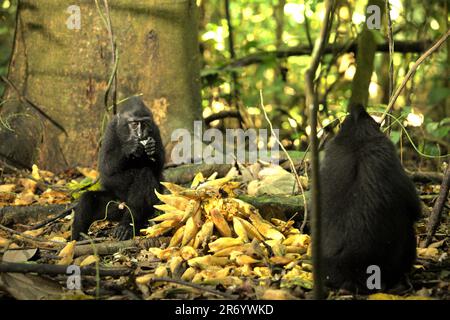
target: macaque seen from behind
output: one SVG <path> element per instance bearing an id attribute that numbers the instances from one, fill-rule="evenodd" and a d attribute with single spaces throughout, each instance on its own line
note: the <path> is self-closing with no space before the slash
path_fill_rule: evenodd
<path id="1" fill-rule="evenodd" d="M 320 172 L 322 216 L 322 229 L 323 241 L 322 245 L 325 282 L 329 287 L 361 292 L 368 292 L 367 280 L 371 273 L 367 273 L 367 268 L 372 265 L 379 266 L 381 273 L 381 289 L 393 288 L 411 268 L 416 256 L 416 243 L 414 225 L 420 214 L 420 203 L 414 185 L 406 175 L 397 155 L 394 145 L 380 130 L 378 125 L 360 104 L 349 106 L 350 115 L 344 121 L 338 134 L 326 147 L 324 160 Z"/>

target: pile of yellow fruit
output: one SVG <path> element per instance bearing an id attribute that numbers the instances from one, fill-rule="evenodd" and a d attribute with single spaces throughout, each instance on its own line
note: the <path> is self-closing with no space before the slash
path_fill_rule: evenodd
<path id="1" fill-rule="evenodd" d="M 162 184 L 172 193 L 167 195 L 156 193 L 163 204 L 154 207 L 164 213 L 151 220 L 157 223 L 142 231 L 149 237 L 155 237 L 173 232 L 168 249 L 154 248 L 148 249 L 152 254 L 166 263 L 155 269 L 155 276 L 160 277 L 166 276 L 179 277 L 183 280 L 198 283 L 220 283 L 224 285 L 238 285 L 242 283 L 242 277 L 250 277 L 262 280 L 272 278 L 274 266 L 282 268 L 282 272 L 277 271 L 280 280 L 299 282 L 308 288 L 312 283 L 311 265 L 302 261 L 305 255 L 309 255 L 310 238 L 293 227 L 294 220 L 284 221 L 277 219 L 265 220 L 255 207 L 235 197 L 235 192 L 241 184 L 230 177 L 215 179 L 215 175 L 205 179 L 200 172 L 195 178 L 190 188 L 186 188 L 167 182 Z M 151 279 L 145 276 L 137 279 L 137 283 L 143 283 Z"/>

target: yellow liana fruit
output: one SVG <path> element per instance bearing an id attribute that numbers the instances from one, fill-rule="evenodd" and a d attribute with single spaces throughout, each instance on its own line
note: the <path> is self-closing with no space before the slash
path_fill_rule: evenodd
<path id="1" fill-rule="evenodd" d="M 186 245 L 194 238 L 198 231 L 198 228 L 194 221 L 193 217 L 191 217 L 187 220 L 183 236 L 182 242 L 182 246 L 184 246 Z"/>
<path id="2" fill-rule="evenodd" d="M 161 222 L 167 220 L 172 220 L 181 221 L 183 217 L 184 213 L 183 212 L 179 213 L 169 212 L 157 216 L 149 220 L 156 222 Z"/>
<path id="3" fill-rule="evenodd" d="M 201 182 L 202 184 L 205 180 L 205 179 L 202 173 L 203 172 L 198 172 L 195 176 L 192 182 L 191 187 L 192 189 L 196 189 Z"/>
<path id="4" fill-rule="evenodd" d="M 285 239 L 284 235 L 280 232 L 273 226 L 264 220 L 258 215 L 254 214 L 250 214 L 250 219 L 253 224 L 256 228 L 264 237 L 268 239 L 281 240 Z"/>
<path id="5" fill-rule="evenodd" d="M 199 232 L 196 234 L 193 247 L 197 249 L 198 248 L 208 242 L 211 237 L 213 233 L 214 227 L 214 223 L 211 221 L 206 221 L 202 226 Z"/>
<path id="6" fill-rule="evenodd" d="M 184 211 L 189 203 L 189 199 L 185 197 L 171 194 L 169 195 L 161 194 L 156 190 L 155 189 L 155 193 L 158 198 L 164 203 L 172 206 L 180 210 Z"/>
<path id="7" fill-rule="evenodd" d="M 217 208 L 213 208 L 210 212 L 210 216 L 215 226 L 221 235 L 225 237 L 231 237 L 232 233 L 227 221 L 226 221 L 224 217 L 221 213 Z"/>
<path id="8" fill-rule="evenodd" d="M 181 279 L 181 280 L 186 281 L 191 281 L 198 272 L 196 269 L 197 268 L 190 267 L 185 270 L 186 271 L 182 274 Z"/>
<path id="9" fill-rule="evenodd" d="M 182 241 L 184 234 L 185 226 L 183 226 L 178 229 L 177 230 L 172 237 L 169 244 L 169 247 L 174 247 L 179 245 Z"/>
<path id="10" fill-rule="evenodd" d="M 161 182 L 162 185 L 168 189 L 171 193 L 176 195 L 185 190 L 185 188 L 176 184 L 168 182 Z"/>
<path id="11" fill-rule="evenodd" d="M 202 269 L 208 269 L 212 266 L 224 266 L 228 264 L 230 260 L 226 257 L 217 257 L 210 255 L 205 255 L 205 256 L 193 258 L 188 261 L 188 265 L 192 267 L 196 267 Z"/>
<path id="12" fill-rule="evenodd" d="M 209 243 L 209 247 L 211 252 L 216 252 L 225 248 L 226 248 L 243 244 L 243 240 L 240 238 L 223 237 L 218 239 L 213 242 Z"/>
<path id="13" fill-rule="evenodd" d="M 240 238 L 244 241 L 242 242 L 248 242 L 249 240 L 247 232 L 241 221 L 239 220 L 235 217 L 233 217 L 233 227 L 234 231 L 238 236 Z"/>
<path id="14" fill-rule="evenodd" d="M 239 217 L 234 217 L 239 220 L 246 230 L 249 238 L 251 240 L 255 238 L 260 241 L 264 241 L 265 239 L 257 229 L 255 226 L 254 226 L 249 222 Z"/>

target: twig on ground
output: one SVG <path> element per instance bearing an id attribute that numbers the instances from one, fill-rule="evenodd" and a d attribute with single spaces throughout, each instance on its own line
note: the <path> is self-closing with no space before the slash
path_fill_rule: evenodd
<path id="1" fill-rule="evenodd" d="M 52 223 L 61 218 L 67 215 L 70 211 L 76 207 L 77 203 L 73 204 L 68 208 L 59 213 L 55 216 L 51 218 L 45 220 L 29 228 L 29 230 L 35 230 Z"/>
<path id="2" fill-rule="evenodd" d="M 182 280 L 163 277 L 159 278 L 153 278 L 151 281 L 152 283 L 157 282 L 169 282 L 194 288 L 198 290 L 207 292 L 216 295 L 232 300 L 236 299 L 235 298 L 235 297 L 227 293 L 226 293 L 211 289 L 205 287 L 191 282 L 187 282 Z"/>
<path id="3" fill-rule="evenodd" d="M 9 233 L 17 235 L 21 237 L 25 240 L 28 241 L 32 241 L 33 243 L 38 242 L 45 243 L 58 246 L 61 247 L 63 247 L 67 244 L 61 242 L 43 239 L 44 238 L 35 237 L 27 235 L 15 230 L 11 229 L 0 224 L 0 229 L 1 229 Z"/>
<path id="4" fill-rule="evenodd" d="M 269 125 L 271 133 L 274 138 L 285 154 L 290 164 L 290 166 L 296 180 L 296 182 L 301 192 L 304 204 L 304 214 L 302 226 L 301 225 L 300 231 L 302 232 L 306 224 L 308 212 L 307 211 L 307 205 L 306 200 L 305 193 L 298 174 L 296 168 L 292 159 L 283 145 L 276 135 L 275 135 L 272 124 L 265 110 L 263 98 L 262 90 L 260 90 L 260 101 L 262 110 L 265 118 Z"/>
<path id="5" fill-rule="evenodd" d="M 111 241 L 100 243 L 96 245 L 97 255 L 106 255 L 113 254 L 121 249 L 130 248 L 140 248 L 159 247 L 170 242 L 170 237 L 160 237 L 158 238 L 153 238 L 135 239 L 123 241 Z M 87 244 L 79 245 L 77 244 L 75 248 L 74 257 L 93 254 L 94 251 L 91 244 Z"/>

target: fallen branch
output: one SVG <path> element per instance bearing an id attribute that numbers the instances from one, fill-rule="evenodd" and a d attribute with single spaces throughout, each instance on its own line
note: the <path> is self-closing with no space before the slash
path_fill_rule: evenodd
<path id="1" fill-rule="evenodd" d="M 18 231 L 11 229 L 0 224 L 0 229 L 1 229 L 11 234 L 13 234 L 23 238 L 22 240 L 33 243 L 35 246 L 37 242 L 44 243 L 50 246 L 55 246 L 64 247 L 65 243 L 49 240 L 24 234 Z"/>
<path id="2" fill-rule="evenodd" d="M 433 183 L 438 184 L 442 183 L 444 176 L 442 173 L 436 172 L 411 172 L 407 171 L 407 175 L 414 181 L 412 182 L 425 183 Z"/>
<path id="3" fill-rule="evenodd" d="M 205 287 L 194 283 L 188 282 L 182 280 L 163 277 L 159 278 L 153 278 L 150 283 L 161 282 L 169 282 L 194 288 L 198 290 L 207 292 L 216 295 L 232 300 L 236 299 L 235 298 L 235 297 L 227 293 L 226 293 L 211 289 Z"/>
<path id="4" fill-rule="evenodd" d="M 248 203 L 252 205 L 259 210 L 260 214 L 267 220 L 270 220 L 270 218 L 277 218 L 286 221 L 292 217 L 296 213 L 300 212 L 305 211 L 304 205 L 309 200 L 309 192 L 305 192 L 306 202 L 303 199 L 303 195 L 294 195 L 296 196 L 288 195 L 285 196 L 281 195 L 264 195 L 258 196 L 238 195 L 237 198 Z M 303 219 L 301 214 L 295 220 Z"/>
<path id="5" fill-rule="evenodd" d="M 11 172 L 12 173 L 16 174 L 20 174 L 20 170 L 17 168 L 0 159 L 0 171 L 7 173 Z"/>
<path id="6" fill-rule="evenodd" d="M 16 263 L 4 262 L 0 262 L 0 273 L 4 272 L 7 273 L 33 273 L 49 275 L 56 275 L 67 274 L 67 266 L 62 265 L 44 264 Z M 104 268 L 100 267 L 98 271 L 99 271 L 99 275 L 103 277 L 110 276 L 116 277 L 130 275 L 133 271 L 132 269 L 124 268 Z M 87 266 L 83 267 L 80 267 L 80 275 L 96 276 L 97 275 L 95 266 Z"/>
<path id="7" fill-rule="evenodd" d="M 29 228 L 29 230 L 35 230 L 40 228 L 44 226 L 52 223 L 59 219 L 64 217 L 65 216 L 74 209 L 77 205 L 77 203 L 74 203 L 66 209 L 65 209 L 61 212 L 57 214 L 53 217 L 45 220 Z"/>
<path id="8" fill-rule="evenodd" d="M 143 238 L 145 239 L 138 238 L 130 240 L 122 241 L 112 241 L 95 244 L 95 249 L 98 255 L 110 255 L 115 253 L 122 249 L 133 248 L 138 248 L 147 249 L 151 247 L 160 247 L 163 245 L 167 245 L 170 241 L 170 237 L 160 237 L 156 238 Z M 74 257 L 85 255 L 90 255 L 94 253 L 94 247 L 90 244 L 84 244 L 82 245 L 76 245 L 74 252 Z"/>
<path id="9" fill-rule="evenodd" d="M 46 219 L 51 215 L 57 214 L 65 210 L 71 206 L 71 204 L 54 204 L 45 206 L 41 205 L 19 206 L 9 206 L 0 208 L 0 224 L 8 226 L 15 224 L 29 224 Z"/>
<path id="10" fill-rule="evenodd" d="M 446 201 L 448 200 L 448 196 L 450 185 L 450 165 L 448 165 L 445 173 L 444 178 L 440 187 L 440 192 L 438 197 L 433 208 L 433 210 L 429 218 L 427 228 L 427 235 L 423 247 L 427 247 L 430 243 L 438 227 L 440 221 L 442 210 Z"/>

